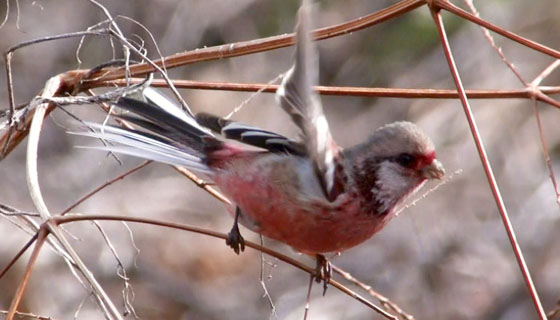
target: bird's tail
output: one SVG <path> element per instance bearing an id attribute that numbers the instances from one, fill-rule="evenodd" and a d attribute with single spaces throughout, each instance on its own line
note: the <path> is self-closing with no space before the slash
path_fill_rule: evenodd
<path id="1" fill-rule="evenodd" d="M 113 104 L 129 112 L 117 117 L 132 124 L 135 129 L 91 123 L 87 123 L 90 131 L 71 133 L 75 134 L 97 138 L 104 142 L 104 146 L 94 147 L 93 148 L 147 159 L 169 164 L 185 166 L 196 171 L 209 173 L 211 171 L 206 164 L 206 155 L 210 152 L 220 148 L 223 143 L 219 140 L 206 128 L 197 123 L 191 111 L 187 109 L 185 110 L 155 89 L 147 88 L 142 91 L 141 99 L 121 97 Z"/>

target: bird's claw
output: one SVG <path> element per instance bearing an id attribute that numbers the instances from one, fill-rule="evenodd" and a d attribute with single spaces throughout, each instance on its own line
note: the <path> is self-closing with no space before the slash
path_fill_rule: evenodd
<path id="1" fill-rule="evenodd" d="M 237 225 L 234 225 L 231 230 L 227 235 L 226 244 L 232 248 L 236 254 L 240 255 L 240 252 L 244 251 L 245 247 L 245 244 L 244 239 L 240 233 L 239 229 Z"/>
<path id="2" fill-rule="evenodd" d="M 331 263 L 327 260 L 325 256 L 318 254 L 316 257 L 317 264 L 316 269 L 316 273 L 314 276 L 317 283 L 321 282 L 322 280 L 323 284 L 323 296 L 325 295 L 328 287 L 328 285 L 332 276 L 332 268 Z"/>
<path id="3" fill-rule="evenodd" d="M 240 211 L 238 207 L 236 210 L 236 214 L 233 226 L 229 233 L 227 234 L 226 243 L 229 246 L 233 249 L 235 253 L 239 255 L 245 248 L 245 242 L 239 230 L 238 224 L 237 222 Z"/>

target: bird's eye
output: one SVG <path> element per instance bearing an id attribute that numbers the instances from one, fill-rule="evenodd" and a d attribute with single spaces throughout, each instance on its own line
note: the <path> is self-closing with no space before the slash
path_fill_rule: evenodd
<path id="1" fill-rule="evenodd" d="M 405 167 L 410 167 L 415 163 L 415 159 L 413 155 L 406 153 L 402 153 L 396 157 L 396 162 L 402 166 Z"/>

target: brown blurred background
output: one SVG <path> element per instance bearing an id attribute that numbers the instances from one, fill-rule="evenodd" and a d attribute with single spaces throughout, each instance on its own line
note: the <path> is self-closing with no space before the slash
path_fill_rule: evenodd
<path id="1" fill-rule="evenodd" d="M 382 293 L 418 319 L 536 319 L 534 311 L 492 197 L 459 101 L 455 100 L 322 97 L 334 136 L 343 147 L 358 143 L 381 124 L 404 119 L 416 122 L 434 139 L 438 154 L 449 173 L 462 169 L 462 173 L 399 216 L 374 238 L 334 259 L 334 263 Z M 139 254 L 122 223 L 102 222 L 131 279 L 135 294 L 133 304 L 139 317 L 146 319 L 302 319 L 309 276 L 292 267 L 266 256 L 265 282 L 277 310 L 273 313 L 259 281 L 261 254 L 250 249 L 238 257 L 219 239 L 143 225 L 130 225 Z M 560 212 L 545 165 L 531 102 L 522 99 L 470 100 L 522 249 L 546 309 L 551 310 L 560 296 Z M 320 85 L 415 88 L 454 88 L 429 11 L 423 7 L 396 19 L 358 32 L 320 42 Z M 152 32 L 163 54 L 292 32 L 298 1 L 137 0 L 133 1 L 101 1 L 113 15 L 125 15 L 142 23 Z M 187 223 L 227 233 L 232 221 L 222 205 L 165 164 L 154 164 L 112 185 L 73 211 L 82 213 L 130 215 Z M 122 167 L 101 152 L 74 148 L 92 142 L 65 134 L 78 124 L 58 110 L 46 121 L 38 154 L 41 188 L 51 212 L 59 212 L 98 185 L 141 162 L 124 156 Z M 15 101 L 23 104 L 35 96 L 50 76 L 75 68 L 88 68 L 111 59 L 111 47 L 106 39 L 88 38 L 80 52 L 81 66 L 76 62 L 77 39 L 39 44 L 17 52 L 14 59 Z M 71 319 L 85 298 L 77 319 L 101 319 L 102 314 L 59 256 L 44 247 L 20 309 L 56 319 Z M 13 3 L 7 25 L 0 29 L 1 50 L 24 40 L 82 30 L 105 19 L 100 11 L 87 1 L 20 1 L 19 29 Z M 454 54 L 467 89 L 522 88 L 519 82 L 491 48 L 478 27 L 444 12 Z M 503 27 L 559 50 L 560 2 L 552 0 L 534 2 L 516 1 L 481 1 L 476 4 L 483 17 Z M 266 83 L 290 67 L 293 47 L 248 56 L 195 64 L 169 71 L 172 78 L 217 81 Z M 77 223 L 66 228 L 79 238 L 72 243 L 119 307 L 123 283 L 117 274 L 117 263 L 92 223 Z M 382 319 L 376 313 L 331 287 L 323 298 L 320 285 L 314 286 L 309 319 Z M 25 140 L 0 166 L 0 203 L 34 212 L 25 184 Z M 258 94 L 233 118 L 295 137 L 295 128 L 275 104 L 273 94 Z M 388 6 L 394 1 L 319 1 L 315 24 L 320 27 L 347 21 Z M 249 97 L 250 93 L 185 90 L 181 92 L 193 110 L 225 115 Z M 554 60 L 496 35 L 496 42 L 529 82 Z M 546 105 L 539 106 L 554 168 L 560 173 L 560 111 Z M 4 266 L 30 237 L 5 219 L 0 219 L 0 266 Z M 0 282 L 0 310 L 6 310 L 25 266 L 24 258 Z M 66 108 L 87 121 L 101 121 L 104 115 L 93 105 Z M 126 20 L 117 20 L 126 36 L 150 39 L 142 29 Z M 266 244 L 312 265 L 311 259 L 298 255 L 284 245 L 265 240 Z M 7 108 L 6 77 L 0 76 L 0 109 Z M 559 85 L 560 74 L 557 70 L 543 84 Z M 243 228 L 246 239 L 259 242 L 258 236 Z M 157 58 L 153 45 L 147 42 L 151 58 Z"/>

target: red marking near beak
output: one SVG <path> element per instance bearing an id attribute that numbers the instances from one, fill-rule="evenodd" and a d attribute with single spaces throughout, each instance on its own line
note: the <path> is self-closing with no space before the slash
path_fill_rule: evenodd
<path id="1" fill-rule="evenodd" d="M 418 155 L 417 158 L 418 159 L 416 163 L 415 168 L 416 170 L 420 170 L 427 166 L 431 164 L 436 157 L 435 151 L 432 151 L 424 155 Z"/>

